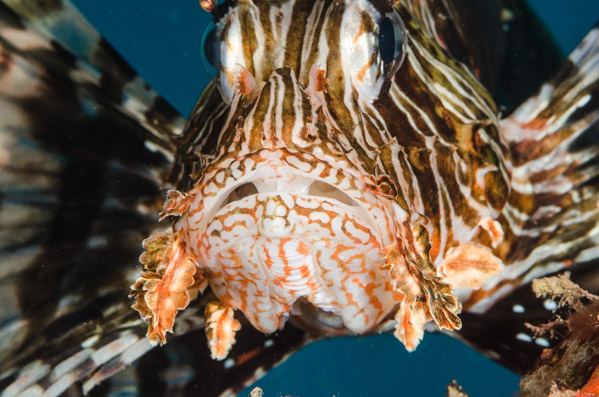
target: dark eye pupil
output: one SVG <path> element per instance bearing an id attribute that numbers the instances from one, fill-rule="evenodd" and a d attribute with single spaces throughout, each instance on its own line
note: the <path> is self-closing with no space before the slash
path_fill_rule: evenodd
<path id="1" fill-rule="evenodd" d="M 203 46 L 203 52 L 205 58 L 212 67 L 218 68 L 219 54 L 219 46 L 216 28 L 212 28 L 205 36 L 202 44 Z"/>
<path id="2" fill-rule="evenodd" d="M 396 38 L 394 24 L 392 20 L 388 17 L 384 17 L 381 21 L 379 25 L 379 37 L 378 35 L 379 49 L 380 57 L 385 64 L 392 62 L 396 56 Z"/>

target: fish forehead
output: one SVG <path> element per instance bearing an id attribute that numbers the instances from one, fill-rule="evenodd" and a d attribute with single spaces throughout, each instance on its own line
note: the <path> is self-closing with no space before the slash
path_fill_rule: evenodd
<path id="1" fill-rule="evenodd" d="M 266 81 L 272 71 L 282 67 L 289 67 L 294 71 L 301 85 L 308 86 L 310 68 L 315 64 L 334 78 L 329 78 L 329 85 L 342 87 L 347 78 L 343 70 L 344 63 L 341 56 L 344 42 L 355 41 L 362 35 L 369 33 L 378 34 L 380 20 L 391 13 L 394 8 L 405 16 L 415 20 L 413 29 L 419 30 L 428 37 L 418 36 L 419 41 L 430 41 L 434 46 L 439 37 L 430 30 L 430 21 L 423 21 L 421 13 L 414 12 L 414 2 L 397 3 L 392 8 L 392 2 L 360 0 L 344 1 L 312 0 L 290 0 L 288 1 L 240 1 L 229 7 L 218 23 L 220 39 L 228 50 L 223 52 L 226 57 L 226 63 L 230 62 L 241 65 L 248 69 L 260 83 Z M 238 72 L 235 68 L 232 75 L 224 76 L 232 81 Z M 363 60 L 353 58 L 351 62 L 359 64 Z M 423 4 L 417 9 L 427 8 L 429 4 Z"/>
<path id="2" fill-rule="evenodd" d="M 339 65 L 338 45 L 340 40 L 340 28 L 347 2 L 322 0 L 314 1 L 304 0 L 272 1 L 241 1 L 236 3 L 218 23 L 221 43 L 221 68 L 220 79 L 229 81 L 233 85 L 238 73 L 238 65 L 245 67 L 260 84 L 266 82 L 274 70 L 283 67 L 291 68 L 302 87 L 308 87 L 310 69 L 314 64 L 332 74 Z M 365 14 L 364 22 L 373 17 Z M 352 4 L 363 3 L 370 4 L 370 2 L 358 1 Z M 342 79 L 335 80 L 342 84 Z"/>
<path id="3" fill-rule="evenodd" d="M 221 64 L 233 63 L 234 68 L 220 76 L 220 80 L 229 80 L 233 86 L 241 65 L 251 73 L 259 84 L 265 82 L 274 70 L 283 67 L 291 67 L 301 87 L 308 87 L 310 70 L 314 65 L 327 72 L 327 90 L 332 98 L 345 99 L 345 95 L 352 96 L 346 81 L 350 79 L 344 67 L 348 62 L 343 62 L 343 41 L 356 40 L 350 33 L 357 35 L 378 30 L 377 19 L 383 14 L 373 5 L 381 2 L 355 1 L 346 3 L 337 1 L 314 1 L 291 0 L 274 2 L 260 1 L 238 1 L 219 22 L 219 33 L 221 41 L 221 52 L 227 58 Z M 395 76 L 400 76 L 417 62 L 426 73 L 411 76 L 413 81 L 404 86 L 418 86 L 429 94 L 439 96 L 439 86 L 444 88 L 459 99 L 472 93 L 482 97 L 478 103 L 466 103 L 469 108 L 482 108 L 472 116 L 484 119 L 495 118 L 495 111 L 493 101 L 470 71 L 447 53 L 430 27 L 431 21 L 422 20 L 422 5 L 418 10 L 412 1 L 394 5 L 404 20 L 408 32 L 409 50 L 415 47 L 419 51 L 412 51 L 412 63 L 401 68 Z M 443 69 L 465 77 L 461 85 L 468 87 L 462 89 L 442 74 Z M 353 18 L 350 29 L 341 30 L 343 18 L 357 7 L 360 18 Z M 360 63 L 360 59 L 353 58 L 351 63 Z"/>
<path id="4" fill-rule="evenodd" d="M 362 167 L 370 173 L 375 173 L 377 157 L 385 145 L 395 138 L 401 148 L 423 150 L 428 146 L 445 146 L 434 155 L 464 158 L 466 166 L 461 166 L 463 174 L 475 173 L 472 169 L 504 162 L 509 155 L 498 134 L 498 122 L 494 102 L 469 69 L 450 55 L 424 25 L 421 6 L 415 11 L 417 2 L 403 2 L 394 6 L 406 24 L 408 43 L 406 61 L 393 76 L 388 76 L 387 86 L 373 103 L 363 104 L 357 93 L 346 64 L 356 59 L 344 60 L 342 35 L 340 29 L 344 14 L 348 12 L 348 4 L 342 2 L 297 0 L 274 2 L 238 1 L 221 20 L 221 39 L 243 43 L 231 56 L 239 56 L 248 72 L 255 78 L 259 89 L 258 99 L 252 103 L 223 104 L 211 86 L 196 108 L 201 114 L 193 114 L 189 129 L 193 132 L 194 123 L 200 131 L 193 141 L 201 144 L 188 151 L 198 151 L 219 157 L 241 148 L 230 144 L 238 141 L 245 133 L 249 148 L 265 144 L 263 135 L 282 125 L 305 129 L 311 123 L 310 131 L 323 141 L 340 140 L 356 152 Z M 358 20 L 356 30 L 370 32 L 381 7 L 381 3 L 361 1 L 350 4 L 370 16 Z M 310 91 L 310 71 L 321 68 L 326 78 L 326 91 L 320 94 Z M 279 144 L 296 147 L 299 142 L 284 138 Z M 237 67 L 230 77 L 220 77 L 235 82 L 239 71 Z M 480 130 L 488 139 L 475 140 L 475 133 Z M 280 121 L 264 122 L 277 113 Z M 315 94 L 321 95 L 321 101 L 315 104 Z M 310 150 L 303 136 L 303 149 Z M 477 160 L 469 168 L 472 158 Z"/>
<path id="5" fill-rule="evenodd" d="M 320 35 L 326 34 L 325 44 L 331 43 L 332 48 L 339 39 L 343 16 L 348 14 L 347 9 L 359 9 L 359 17 L 352 22 L 355 26 L 354 32 L 368 32 L 378 29 L 377 21 L 394 8 L 402 13 L 402 17 L 412 20 L 417 24 L 416 28 L 421 35 L 427 36 L 424 41 L 430 41 L 441 48 L 453 52 L 455 46 L 468 47 L 475 39 L 469 39 L 463 24 L 471 22 L 463 15 L 464 8 L 452 1 L 411 0 L 407 1 L 384 1 L 354 0 L 350 1 L 328 0 L 304 0 L 258 1 L 245 0 L 228 3 L 222 6 L 226 11 L 220 19 L 221 31 L 221 39 L 235 24 L 241 33 L 234 38 L 243 40 L 244 63 L 254 73 L 254 62 L 257 70 L 256 77 L 262 81 L 267 78 L 270 71 L 283 66 L 291 67 L 300 77 L 300 66 L 304 65 L 309 56 L 319 52 L 318 44 L 322 42 Z M 461 53 L 459 58 L 472 67 L 478 69 L 486 67 L 477 62 L 473 63 Z M 305 84 L 309 67 L 305 69 L 299 81 Z M 465 49 L 461 48 L 457 52 L 463 53 Z M 484 25 L 475 27 L 484 30 Z M 495 6 L 495 1 L 489 0 Z"/>

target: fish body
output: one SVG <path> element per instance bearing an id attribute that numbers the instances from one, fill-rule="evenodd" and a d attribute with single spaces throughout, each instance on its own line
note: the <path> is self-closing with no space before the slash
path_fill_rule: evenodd
<path id="1" fill-rule="evenodd" d="M 205 327 L 212 358 L 224 359 L 250 336 L 285 331 L 291 346 L 301 346 L 314 335 L 364 334 L 395 329 L 395 335 L 411 351 L 418 345 L 427 322 L 449 331 L 461 328 L 460 312 L 483 313 L 507 294 L 534 277 L 593 257 L 595 234 L 592 167 L 587 167 L 595 148 L 573 154 L 564 148 L 595 125 L 593 101 L 597 84 L 596 37 L 591 33 L 570 62 L 575 66 L 564 96 L 556 94 L 554 81 L 502 122 L 490 90 L 497 79 L 490 54 L 463 53 L 473 45 L 458 28 L 457 3 L 367 2 L 298 1 L 283 2 L 234 2 L 214 9 L 220 57 L 218 80 L 208 86 L 184 128 L 174 113 L 164 122 L 162 106 L 151 106 L 158 113 L 131 111 L 133 102 L 152 95 L 129 83 L 127 69 L 111 74 L 92 52 L 76 54 L 101 72 L 82 93 L 88 104 L 102 104 L 93 116 L 121 114 L 123 124 L 142 123 L 137 135 L 146 141 L 147 157 L 133 160 L 116 152 L 93 166 L 104 175 L 104 167 L 126 164 L 135 170 L 153 162 L 147 193 L 116 195 L 123 207 L 138 217 L 128 227 L 132 239 L 155 228 L 150 221 L 156 208 L 157 186 L 173 184 L 160 218 L 172 217 L 174 226 L 145 240 L 141 260 L 146 270 L 133 286 L 134 308 L 149 322 L 148 339 L 153 343 L 165 343 L 167 331 L 182 332 Z M 71 369 L 87 368 L 72 379 L 86 378 L 86 391 L 151 348 L 140 335 L 138 319 L 111 295 L 105 309 L 111 321 L 95 320 L 105 341 L 94 339 L 92 329 L 71 336 L 89 335 Z M 70 378 L 63 380 L 40 360 L 37 365 L 22 371 L 8 387 L 12 392 L 32 387 L 68 387 Z M 123 108 L 106 106 L 107 77 L 133 99 Z M 98 284 L 117 286 L 132 279 L 121 267 Z M 40 323 L 57 322 L 68 330 L 58 309 Z M 78 149 L 67 142 L 56 150 L 76 157 Z M 382 30 L 393 33 L 390 47 L 382 47 Z M 35 297 L 29 307 L 49 310 Z M 67 313 L 74 306 L 68 299 L 59 302 Z M 58 257 L 55 267 L 69 268 Z M 27 354 L 12 360 L 27 363 Z M 566 114 L 557 120 L 544 114 Z M 22 379 L 38 377 L 32 386 Z M 440 15 L 450 21 L 443 25 L 436 18 Z M 73 169 L 89 169 L 71 161 Z M 69 285 L 55 287 L 55 295 Z"/>
<path id="2" fill-rule="evenodd" d="M 443 330 L 461 329 L 462 302 L 470 310 L 483 311 L 507 292 L 540 273 L 563 268 L 564 261 L 529 257 L 530 251 L 520 251 L 517 243 L 525 237 L 534 242 L 548 239 L 552 232 L 530 231 L 523 221 L 544 207 L 535 197 L 534 183 L 529 179 L 537 157 L 527 158 L 516 145 L 522 128 L 518 113 L 501 125 L 495 103 L 475 73 L 452 55 L 442 33 L 424 28 L 432 14 L 420 14 L 417 3 L 296 1 L 283 3 L 253 2 L 206 6 L 215 16 L 219 76 L 200 101 L 184 134 L 191 140 L 180 148 L 180 163 L 192 165 L 177 184 L 191 187 L 186 191 L 172 191 L 161 216 L 180 216 L 171 238 L 160 237 L 165 256 L 157 253 L 133 289 L 137 310 L 152 323 L 147 334 L 151 341 L 165 343 L 165 333 L 172 329 L 177 311 L 187 306 L 189 289 L 210 287 L 229 319 L 220 331 L 230 336 L 224 346 L 214 345 L 213 356 L 224 359 L 239 327 L 229 309 L 239 310 L 260 332 L 271 333 L 283 327 L 290 315 L 311 330 L 344 334 L 363 334 L 383 330 L 391 317 L 396 323 L 395 335 L 412 351 L 420 341 L 426 323 L 432 320 Z M 391 49 L 384 47 L 384 26 L 391 26 Z M 562 245 L 563 255 L 578 257 L 577 249 Z M 309 310 L 312 316 L 308 321 L 303 310 Z M 287 26 L 303 26 L 291 32 Z"/>

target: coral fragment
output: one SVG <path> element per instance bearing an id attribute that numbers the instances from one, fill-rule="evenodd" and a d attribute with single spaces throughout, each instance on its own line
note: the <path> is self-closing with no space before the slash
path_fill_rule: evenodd
<path id="1" fill-rule="evenodd" d="M 456 380 L 452 380 L 452 382 L 448 385 L 446 393 L 446 397 L 468 397 L 468 395 L 457 382 Z"/>
<path id="2" fill-rule="evenodd" d="M 554 397 L 575 396 L 582 397 L 599 395 L 599 297 L 588 292 L 569 280 L 569 273 L 533 281 L 533 289 L 538 298 L 547 296 L 559 301 L 557 305 L 567 307 L 566 318 L 559 317 L 549 323 L 533 328 L 538 333 L 544 333 L 553 334 L 556 328 L 567 328 L 567 333 L 560 343 L 553 347 L 544 350 L 533 371 L 522 378 L 520 385 L 524 395 L 529 396 L 550 396 Z"/>

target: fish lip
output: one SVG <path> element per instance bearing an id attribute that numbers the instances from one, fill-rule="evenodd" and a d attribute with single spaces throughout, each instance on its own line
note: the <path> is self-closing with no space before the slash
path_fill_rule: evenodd
<path id="1" fill-rule="evenodd" d="M 253 183 L 259 179 L 275 181 L 283 176 L 315 182 L 320 181 L 340 191 L 357 204 L 358 210 L 351 212 L 373 228 L 374 233 L 382 246 L 391 243 L 395 229 L 392 213 L 392 200 L 382 194 L 376 194 L 376 187 L 371 186 L 371 176 L 344 156 L 320 156 L 304 151 L 285 148 L 265 148 L 239 156 L 228 156 L 209 165 L 198 182 L 189 192 L 195 197 L 187 213 L 176 225 L 176 229 L 184 228 L 202 233 L 222 208 L 229 195 L 237 188 L 246 183 Z M 326 200 L 332 201 L 346 209 L 348 206 L 331 197 Z M 271 190 L 271 193 L 276 194 L 278 190 Z"/>
<path id="2" fill-rule="evenodd" d="M 215 212 L 213 216 L 209 217 L 205 228 L 201 229 L 200 233 L 210 234 L 211 226 L 220 218 L 225 218 L 233 214 L 236 209 L 243 208 L 248 208 L 253 216 L 256 224 L 250 229 L 246 229 L 246 234 L 241 235 L 237 238 L 242 238 L 249 234 L 257 234 L 264 238 L 272 239 L 289 238 L 303 239 L 305 232 L 296 230 L 296 224 L 287 218 L 283 218 L 276 216 L 270 216 L 263 213 L 252 213 L 251 210 L 258 204 L 263 207 L 267 207 L 269 201 L 275 201 L 292 203 L 290 207 L 286 207 L 289 211 L 306 210 L 305 203 L 315 204 L 317 203 L 330 209 L 334 208 L 338 212 L 349 218 L 357 218 L 367 227 L 369 227 L 371 232 L 380 244 L 382 240 L 380 234 L 378 233 L 376 224 L 369 223 L 369 218 L 362 208 L 356 209 L 349 206 L 332 198 L 307 195 L 296 195 L 272 191 L 270 192 L 260 193 L 247 196 L 235 202 L 229 203 Z M 278 221 L 284 222 L 284 227 L 276 228 L 269 228 L 264 226 L 265 224 L 271 224 Z M 229 244 L 219 248 L 221 250 L 237 243 L 234 241 Z"/>

